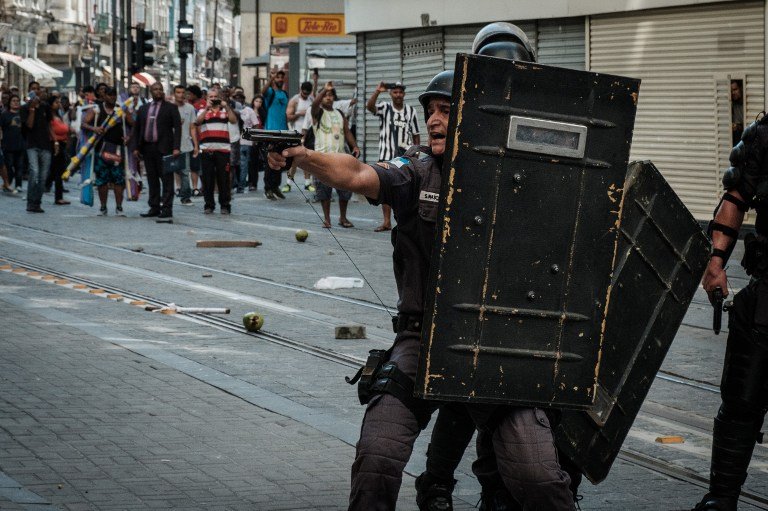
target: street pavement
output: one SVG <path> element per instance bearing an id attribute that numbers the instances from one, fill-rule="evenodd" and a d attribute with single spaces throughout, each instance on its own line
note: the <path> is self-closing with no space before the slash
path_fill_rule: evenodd
<path id="1" fill-rule="evenodd" d="M 0 510 L 170 509 L 345 510 L 354 446 L 363 412 L 354 389 L 342 380 L 354 370 L 339 364 L 175 315 L 152 314 L 130 304 L 5 269 L 0 272 L 0 304 L 5 316 L 0 344 Z M 146 204 L 127 203 L 128 218 L 97 217 L 94 210 L 78 204 L 56 208 L 47 194 L 44 215 L 27 215 L 21 197 L 0 196 L 0 255 L 187 306 L 230 307 L 235 320 L 251 309 L 266 314 L 265 330 L 362 359 L 370 348 L 386 348 L 391 341 L 386 312 L 303 292 L 322 276 L 358 276 L 345 253 L 359 266 L 385 304 L 393 309 L 396 299 L 388 234 L 373 233 L 381 213 L 363 202 L 351 203 L 349 216 L 357 228 L 325 230 L 302 196 L 294 190 L 285 202 L 269 202 L 259 192 L 235 196 L 232 216 L 202 215 L 201 199 L 192 207 L 175 206 L 175 224 L 162 225 L 137 217 Z M 649 396 L 648 407 L 679 410 L 688 426 L 663 421 L 653 414 L 641 415 L 625 446 L 707 475 L 709 445 L 706 431 L 717 408 L 718 397 L 657 380 Z M 581 488 L 583 510 L 632 510 L 689 509 L 703 490 L 619 459 L 605 482 L 595 486 L 586 481 Z M 663 367 L 671 372 L 717 385 L 725 338 L 707 331 L 712 314 L 700 291 Z M 400 494 L 399 509 L 416 510 L 413 480 L 423 469 L 429 430 L 418 441 Z M 469 466 L 473 458 L 470 448 L 457 474 L 456 509 L 474 509 L 480 493 Z M 256 249 L 196 249 L 196 239 L 254 239 L 264 243 Z M 759 445 L 748 488 L 765 494 L 768 475 L 765 449 Z M 368 340 L 334 340 L 332 324 L 363 323 L 369 331 Z M 334 290 L 333 295 L 378 303 L 371 289 Z M 687 437 L 683 446 L 656 444 L 650 436 L 677 433 Z M 308 243 L 298 244 L 292 237 L 298 227 L 310 230 Z M 736 288 L 746 282 L 737 270 Z"/>

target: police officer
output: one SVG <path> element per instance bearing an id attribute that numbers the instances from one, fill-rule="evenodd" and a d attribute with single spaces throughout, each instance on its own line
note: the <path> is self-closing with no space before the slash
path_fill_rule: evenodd
<path id="1" fill-rule="evenodd" d="M 719 289 L 725 297 L 728 293 L 725 266 L 736 242 L 745 213 L 751 208 L 756 209 L 755 234 L 745 236 L 745 254 L 741 263 L 751 278 L 750 283 L 735 296 L 729 315 L 729 330 L 721 386 L 722 403 L 714 422 L 713 441 L 709 491 L 696 507 L 695 511 L 735 511 L 742 484 L 746 480 L 748 466 L 768 408 L 768 160 L 768 119 L 764 116 L 745 129 L 739 142 L 733 149 L 730 156 L 731 167 L 724 173 L 723 182 L 725 192 L 710 225 L 713 246 L 711 258 L 701 282 L 712 302 L 715 291 Z"/>
<path id="2" fill-rule="evenodd" d="M 452 71 L 445 71 L 435 76 L 419 99 L 424 107 L 430 147 L 412 148 L 402 157 L 372 165 L 364 164 L 350 155 L 317 153 L 300 146 L 268 155 L 269 166 L 274 169 L 285 167 L 287 157 L 293 157 L 296 164 L 332 186 L 364 194 L 372 204 L 387 203 L 393 208 L 398 222 L 393 255 L 395 275 L 399 294 L 396 338 L 374 380 L 380 392 L 371 397 L 364 417 L 352 472 L 350 510 L 389 510 L 395 508 L 403 471 L 419 433 L 426 425 L 437 404 L 413 398 L 413 384 L 417 367 L 425 292 L 437 218 L 443 154 L 445 150 L 452 85 Z M 526 408 L 468 407 L 476 423 L 486 428 L 493 423 L 492 443 L 504 484 L 534 509 L 573 510 L 573 502 L 568 488 L 570 479 L 559 466 L 548 419 L 542 411 Z"/>
<path id="3" fill-rule="evenodd" d="M 462 413 L 453 406 L 441 408 L 434 426 L 428 452 L 426 471 L 416 479 L 417 501 L 420 511 L 450 510 L 452 502 L 450 494 L 454 486 L 452 476 L 471 437 L 464 434 Z M 513 497 L 500 476 L 493 445 L 494 423 L 483 425 L 477 439 L 476 448 L 478 459 L 472 464 L 473 472 L 482 486 L 480 511 L 513 511 L 521 509 L 519 501 L 525 501 L 525 496 Z M 524 31 L 515 25 L 505 22 L 495 22 L 485 26 L 475 36 L 471 52 L 481 55 L 527 62 L 536 62 L 535 53 Z M 574 497 L 582 477 L 579 469 L 560 453 L 561 463 L 570 476 L 572 493 Z"/>

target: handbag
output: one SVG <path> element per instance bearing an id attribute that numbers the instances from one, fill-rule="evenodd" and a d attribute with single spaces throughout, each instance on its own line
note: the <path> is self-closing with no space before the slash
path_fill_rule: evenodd
<path id="1" fill-rule="evenodd" d="M 121 146 L 113 143 L 108 142 L 104 142 L 100 154 L 101 158 L 105 161 L 113 164 L 114 165 L 119 165 L 123 160 Z"/>

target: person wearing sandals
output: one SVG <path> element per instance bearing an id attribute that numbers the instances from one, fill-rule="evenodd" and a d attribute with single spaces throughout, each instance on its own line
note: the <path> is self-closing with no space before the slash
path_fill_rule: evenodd
<path id="1" fill-rule="evenodd" d="M 107 208 L 109 184 L 113 185 L 116 207 L 115 216 L 124 216 L 122 205 L 125 185 L 125 177 L 122 159 L 125 155 L 123 125 L 119 122 L 107 130 L 101 126 L 112 116 L 117 115 L 116 108 L 117 94 L 116 89 L 110 87 L 106 89 L 102 106 L 98 113 L 90 110 L 83 121 L 82 129 L 102 136 L 94 147 L 94 166 L 93 171 L 95 178 L 94 183 L 98 190 L 100 205 L 99 216 L 107 216 L 108 212 Z M 126 120 L 130 125 L 132 121 L 130 115 Z"/>
<path id="2" fill-rule="evenodd" d="M 51 175 L 55 191 L 55 199 L 54 203 L 57 205 L 70 205 L 69 201 L 64 200 L 63 195 L 63 188 L 62 175 L 68 164 L 68 156 L 66 150 L 71 128 L 60 116 L 61 101 L 60 97 L 55 96 L 51 96 L 48 101 L 49 106 L 51 110 L 51 130 L 53 134 L 54 145 L 51 162 Z"/>
<path id="3" fill-rule="evenodd" d="M 323 90 L 319 91 L 311 106 L 311 112 L 315 137 L 315 151 L 321 153 L 345 153 L 345 141 L 352 150 L 352 154 L 357 158 L 360 153 L 354 137 L 350 132 L 347 120 L 341 112 L 333 108 L 333 104 L 337 97 L 333 84 L 329 81 Z M 324 215 L 324 228 L 331 228 L 330 211 L 330 205 L 333 189 L 332 187 L 316 179 L 316 197 L 320 201 Z M 348 203 L 351 198 L 351 192 L 337 188 L 336 190 L 339 200 L 340 215 L 338 225 L 348 229 L 354 226 L 346 217 Z"/>

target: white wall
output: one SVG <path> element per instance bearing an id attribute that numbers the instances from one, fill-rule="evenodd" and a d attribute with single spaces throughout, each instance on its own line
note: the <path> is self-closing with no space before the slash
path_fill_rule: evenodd
<path id="1" fill-rule="evenodd" d="M 259 11 L 263 13 L 279 12 L 282 13 L 341 13 L 344 9 L 344 0 L 259 0 Z M 256 0 L 241 0 L 241 12 L 255 12 L 256 4 Z"/>
<path id="2" fill-rule="evenodd" d="M 422 26 L 422 14 L 428 14 L 431 25 L 439 26 L 472 24 L 504 20 L 517 20 L 542 19 L 579 16 L 687 5 L 714 3 L 720 0 L 548 0 L 543 2 L 539 0 L 476 0 L 469 9 L 467 3 L 454 0 L 420 0 L 416 3 L 412 0 L 345 0 L 346 33 L 351 33 L 395 29 L 414 28 Z"/>

